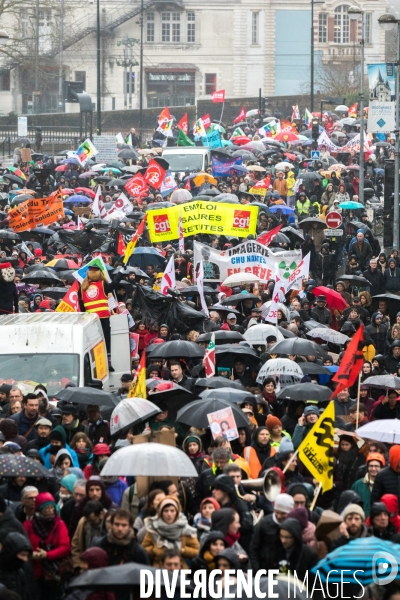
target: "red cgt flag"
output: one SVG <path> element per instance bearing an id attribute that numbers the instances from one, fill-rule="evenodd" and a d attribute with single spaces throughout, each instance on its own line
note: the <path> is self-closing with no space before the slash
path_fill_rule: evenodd
<path id="1" fill-rule="evenodd" d="M 125 188 L 131 196 L 135 197 L 139 197 L 147 195 L 148 187 L 146 182 L 142 175 L 139 173 L 128 179 L 124 185 Z"/>
<path id="2" fill-rule="evenodd" d="M 234 124 L 238 123 L 246 118 L 246 110 L 244 106 L 243 106 L 238 116 L 238 117 L 235 118 L 233 122 Z"/>
<path id="3" fill-rule="evenodd" d="M 215 352 L 215 333 L 212 333 L 210 342 L 205 352 L 203 360 L 203 364 L 205 371 L 205 377 L 211 377 L 215 375 L 215 365 L 216 361 Z"/>
<path id="4" fill-rule="evenodd" d="M 266 232 L 260 236 L 258 237 L 256 241 L 263 245 L 267 246 L 271 243 L 273 239 L 283 226 L 283 224 L 280 224 L 280 225 L 271 230 Z"/>
<path id="5" fill-rule="evenodd" d="M 216 91 L 211 94 L 212 102 L 215 103 L 224 103 L 225 97 L 225 90 L 220 90 Z"/>
<path id="6" fill-rule="evenodd" d="M 158 123 L 160 124 L 166 121 L 169 121 L 171 118 L 170 112 L 168 107 L 165 107 L 161 112 L 158 118 Z"/>
<path id="7" fill-rule="evenodd" d="M 332 398 L 342 391 L 352 386 L 355 382 L 362 368 L 364 361 L 364 356 L 362 350 L 365 344 L 363 335 L 364 327 L 362 323 L 352 338 L 346 350 L 341 362 L 339 369 L 331 379 L 338 384 L 331 396 Z"/>
<path id="8" fill-rule="evenodd" d="M 123 237 L 121 233 L 119 233 L 118 238 L 117 252 L 118 256 L 124 256 L 126 251 L 126 245 Z"/>
<path id="9" fill-rule="evenodd" d="M 159 189 L 164 179 L 166 172 L 166 170 L 162 168 L 156 160 L 152 159 L 149 162 L 147 169 L 144 175 L 144 179 L 146 183 L 147 183 L 155 189 Z"/>
<path id="10" fill-rule="evenodd" d="M 188 134 L 188 113 L 185 113 L 178 123 L 177 122 L 177 127 L 183 131 L 187 136 Z"/>

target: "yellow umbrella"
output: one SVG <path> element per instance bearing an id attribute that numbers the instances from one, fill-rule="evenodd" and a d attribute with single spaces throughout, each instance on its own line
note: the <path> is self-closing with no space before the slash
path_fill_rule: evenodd
<path id="1" fill-rule="evenodd" d="M 194 177 L 192 179 L 196 187 L 198 187 L 203 184 L 205 183 L 209 183 L 215 185 L 218 183 L 216 179 L 212 176 L 204 172 L 200 172 Z"/>

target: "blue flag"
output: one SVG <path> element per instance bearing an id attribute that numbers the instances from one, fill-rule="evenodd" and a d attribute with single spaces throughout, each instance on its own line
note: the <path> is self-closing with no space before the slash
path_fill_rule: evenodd
<path id="1" fill-rule="evenodd" d="M 242 157 L 230 158 L 223 158 L 212 156 L 212 174 L 215 176 L 226 176 L 234 174 L 232 168 L 236 165 L 242 165 Z"/>

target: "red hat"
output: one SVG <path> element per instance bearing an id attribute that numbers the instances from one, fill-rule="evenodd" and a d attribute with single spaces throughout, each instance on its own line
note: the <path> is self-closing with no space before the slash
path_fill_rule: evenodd
<path id="1" fill-rule="evenodd" d="M 200 510 L 202 509 L 205 504 L 209 503 L 213 505 L 215 509 L 216 510 L 220 510 L 221 508 L 220 504 L 212 497 L 205 497 L 201 502 L 200 506 Z"/>
<path id="2" fill-rule="evenodd" d="M 13 265 L 9 262 L 3 262 L 5 263 L 0 263 L 0 269 L 2 269 L 11 268 L 12 266 Z"/>
<path id="3" fill-rule="evenodd" d="M 282 423 L 280 419 L 270 414 L 266 420 L 266 426 L 270 432 L 271 432 L 274 427 L 278 425 L 282 425 Z"/>
<path id="4" fill-rule="evenodd" d="M 34 255 L 37 256 L 42 256 L 43 253 L 41 248 L 36 248 L 34 251 Z"/>
<path id="5" fill-rule="evenodd" d="M 110 449 L 108 445 L 104 443 L 99 443 L 94 446 L 93 453 L 95 456 L 102 455 L 111 455 L 111 453 Z"/>
<path id="6" fill-rule="evenodd" d="M 38 494 L 38 495 L 35 500 L 35 511 L 39 511 L 47 505 L 52 504 L 55 508 L 56 506 L 55 500 L 51 493 L 46 492 L 45 492 Z"/>
<path id="7" fill-rule="evenodd" d="M 51 309 L 49 301 L 45 299 L 41 301 L 39 305 L 39 308 Z"/>

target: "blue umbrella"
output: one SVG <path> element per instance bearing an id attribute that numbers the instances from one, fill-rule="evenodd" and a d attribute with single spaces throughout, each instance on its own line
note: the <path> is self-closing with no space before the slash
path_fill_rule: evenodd
<path id="1" fill-rule="evenodd" d="M 157 264 L 164 267 L 165 261 L 164 257 L 155 249 L 150 247 L 137 247 L 133 252 L 131 256 L 128 261 L 128 266 L 134 266 L 138 267 L 144 271 L 148 265 L 153 265 Z"/>
<path id="2" fill-rule="evenodd" d="M 281 210 L 282 214 L 285 215 L 290 215 L 294 214 L 294 209 L 290 207 L 283 205 L 274 205 L 269 207 L 269 211 L 273 213 L 277 213 L 278 210 Z"/>
<path id="3" fill-rule="evenodd" d="M 348 209 L 353 210 L 360 209 L 364 209 L 364 205 L 358 202 L 352 201 L 344 201 L 346 202 L 339 203 L 339 207 L 343 209 Z"/>
<path id="4" fill-rule="evenodd" d="M 381 584 L 390 583 L 385 579 L 391 572 L 393 576 L 390 580 L 400 579 L 397 566 L 400 560 L 400 545 L 374 537 L 352 539 L 348 544 L 339 547 L 324 558 L 312 569 L 313 574 L 319 573 L 322 582 L 326 582 L 328 573 L 329 573 L 329 583 L 337 583 L 341 582 L 342 575 L 341 571 L 358 571 L 355 575 L 360 583 L 365 586 L 377 580 Z M 348 580 L 352 576 L 349 574 Z"/>
<path id="5" fill-rule="evenodd" d="M 72 195 L 64 200 L 64 204 L 88 204 L 92 202 L 92 200 L 83 195 Z"/>
<path id="6" fill-rule="evenodd" d="M 235 171 L 238 173 L 248 174 L 249 172 L 249 170 L 245 167 L 241 165 L 233 165 L 230 169 L 231 171 Z"/>
<path id="7" fill-rule="evenodd" d="M 71 164 L 80 165 L 79 159 L 70 157 L 71 158 L 67 158 L 59 162 L 58 165 L 67 164 Z"/>
<path id="8" fill-rule="evenodd" d="M 70 216 L 74 215 L 74 212 L 72 210 L 64 208 L 64 214 L 68 215 L 72 215 Z M 55 233 L 54 231 L 53 233 Z"/>

